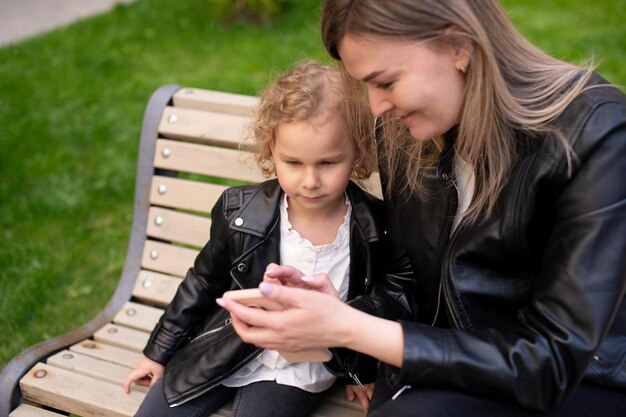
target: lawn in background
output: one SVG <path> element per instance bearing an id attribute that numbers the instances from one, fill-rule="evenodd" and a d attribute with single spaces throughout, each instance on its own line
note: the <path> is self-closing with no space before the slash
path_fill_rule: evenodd
<path id="1" fill-rule="evenodd" d="M 122 269 L 131 226 L 135 170 L 141 118 L 149 96 L 159 86 L 168 83 L 254 95 L 277 73 L 289 67 L 293 61 L 311 57 L 330 62 L 322 49 L 318 26 L 320 0 L 293 0 L 279 18 L 257 26 L 241 21 L 225 26 L 215 20 L 208 0 L 137 0 L 129 5 L 120 5 L 111 12 L 0 50 L 0 305 L 0 368 L 25 347 L 69 330 L 89 320 L 102 309 L 114 291 Z M 557 57 L 576 62 L 595 55 L 601 73 L 612 82 L 626 86 L 626 9 L 622 0 L 588 2 L 580 0 L 507 0 L 502 1 L 521 31 L 535 43 Z"/>

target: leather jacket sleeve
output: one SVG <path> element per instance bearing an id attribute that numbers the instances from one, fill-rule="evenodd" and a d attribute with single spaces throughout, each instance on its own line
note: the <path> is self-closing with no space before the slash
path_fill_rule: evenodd
<path id="1" fill-rule="evenodd" d="M 209 241 L 200 252 L 196 258 L 193 267 L 189 269 L 176 294 L 155 327 L 143 352 L 147 357 L 165 365 L 181 344 L 185 342 L 198 323 L 207 312 L 215 308 L 215 299 L 225 292 L 230 282 L 228 275 L 228 251 L 224 234 L 224 214 L 222 210 L 224 195 L 222 195 L 213 208 L 211 216 L 212 222 Z"/>
<path id="2" fill-rule="evenodd" d="M 554 192 L 553 198 L 554 214 L 541 255 L 540 269 L 532 280 L 533 290 L 530 302 L 518 310 L 516 324 L 510 328 L 441 329 L 410 321 L 402 321 L 404 336 L 404 358 L 402 368 L 390 373 L 393 384 L 420 386 L 447 386 L 467 392 L 513 402 L 535 409 L 547 410 L 561 403 L 579 384 L 595 355 L 604 350 L 602 344 L 612 327 L 625 325 L 613 321 L 620 308 L 624 310 L 624 293 L 626 285 L 626 107 L 623 97 L 592 101 L 591 97 L 597 89 L 586 93 L 574 102 L 561 118 L 563 133 L 568 137 L 575 154 L 572 173 L 568 175 L 564 156 L 557 158 L 554 152 L 541 154 L 545 163 L 560 166 L 547 181 Z M 606 349 L 623 356 L 623 332 L 621 338 L 622 349 Z M 619 364 L 619 357 L 610 358 Z"/>

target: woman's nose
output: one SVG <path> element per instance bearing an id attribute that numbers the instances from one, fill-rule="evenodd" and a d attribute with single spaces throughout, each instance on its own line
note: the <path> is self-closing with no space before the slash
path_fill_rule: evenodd
<path id="1" fill-rule="evenodd" d="M 393 105 L 386 96 L 386 95 L 379 91 L 375 88 L 368 88 L 368 96 L 370 108 L 373 114 L 377 117 L 379 117 L 393 108 Z"/>

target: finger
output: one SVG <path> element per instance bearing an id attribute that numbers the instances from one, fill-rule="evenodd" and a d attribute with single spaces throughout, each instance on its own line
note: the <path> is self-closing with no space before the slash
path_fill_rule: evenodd
<path id="1" fill-rule="evenodd" d="M 285 308 L 302 306 L 304 301 L 316 293 L 305 289 L 293 287 L 275 285 L 263 282 L 259 286 L 261 293 L 266 297 L 277 301 L 285 306 Z"/>
<path id="2" fill-rule="evenodd" d="M 128 393 L 130 392 L 130 388 L 133 382 L 135 382 L 139 380 L 144 377 L 145 377 L 146 373 L 143 369 L 137 369 L 132 371 L 131 371 L 124 381 L 123 387 L 125 392 Z"/>
<path id="3" fill-rule="evenodd" d="M 272 341 L 276 340 L 275 335 L 271 329 L 267 329 L 251 326 L 233 316 L 232 317 L 232 325 L 234 329 L 243 341 L 263 348 L 277 350 L 283 347 Z"/>
<path id="4" fill-rule="evenodd" d="M 284 348 L 284 345 L 278 343 L 281 339 L 273 329 L 272 323 L 284 321 L 280 317 L 276 318 L 271 316 L 273 314 L 280 314 L 280 312 L 268 312 L 261 309 L 244 306 L 231 300 L 226 300 L 228 305 L 226 306 L 231 312 L 232 325 L 234 329 L 244 342 L 268 349 L 273 349 Z M 268 319 L 263 318 L 268 315 Z"/>
<path id="5" fill-rule="evenodd" d="M 157 382 L 160 377 L 160 375 L 152 375 L 152 377 L 150 381 L 149 386 L 150 388 Z"/>
<path id="6" fill-rule="evenodd" d="M 328 275 L 324 273 L 320 273 L 312 277 L 310 276 L 304 276 L 300 279 L 306 284 L 306 286 L 310 289 L 316 290 L 333 296 L 338 297 L 338 293 Z"/>
<path id="7" fill-rule="evenodd" d="M 275 263 L 269 263 L 266 267 L 266 272 L 274 270 L 280 267 L 281 266 Z"/>
<path id="8" fill-rule="evenodd" d="M 260 308 L 250 307 L 231 299 L 221 298 L 216 299 L 216 303 L 231 313 L 231 317 L 233 321 L 240 320 L 248 326 L 260 326 L 262 323 L 266 328 L 268 321 L 272 318 L 268 317 L 269 312 Z M 268 285 L 272 285 L 278 288 L 283 288 L 281 285 L 267 284 Z"/>
<path id="9" fill-rule="evenodd" d="M 266 275 L 264 275 L 263 278 L 263 282 L 268 282 L 273 284 L 282 285 L 282 282 L 277 278 L 273 278 L 269 277 Z"/>
<path id="10" fill-rule="evenodd" d="M 124 392 L 127 394 L 130 392 L 130 387 L 132 383 L 132 380 L 129 379 L 129 377 L 127 377 L 124 382 L 123 385 Z"/>
<path id="11" fill-rule="evenodd" d="M 351 402 L 354 401 L 355 397 L 355 395 L 352 386 L 346 385 L 344 389 L 347 401 Z"/>
<path id="12" fill-rule="evenodd" d="M 367 411 L 369 407 L 369 400 L 366 394 L 363 390 L 357 390 L 356 395 L 363 411 Z"/>
<path id="13" fill-rule="evenodd" d="M 304 274 L 300 271 L 292 266 L 286 265 L 279 266 L 274 264 L 269 264 L 273 267 L 271 269 L 267 268 L 265 274 L 269 277 L 278 279 L 285 284 L 301 285 L 302 283 L 300 279 Z"/>
<path id="14" fill-rule="evenodd" d="M 263 281 L 266 282 L 277 283 L 281 283 L 281 282 L 278 278 L 274 278 L 269 276 L 265 273 L 263 276 Z M 266 268 L 266 273 L 268 271 L 272 271 L 280 266 L 274 263 L 270 263 Z"/>

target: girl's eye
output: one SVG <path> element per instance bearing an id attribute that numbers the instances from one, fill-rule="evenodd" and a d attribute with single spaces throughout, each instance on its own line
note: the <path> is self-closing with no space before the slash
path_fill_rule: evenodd
<path id="1" fill-rule="evenodd" d="M 325 166 L 329 166 L 337 164 L 335 163 L 337 162 L 329 161 L 324 161 L 320 163 L 322 164 L 321 165 Z"/>
<path id="2" fill-rule="evenodd" d="M 300 162 L 296 160 L 289 160 L 285 162 L 289 165 L 292 165 L 296 166 L 300 164 Z"/>

